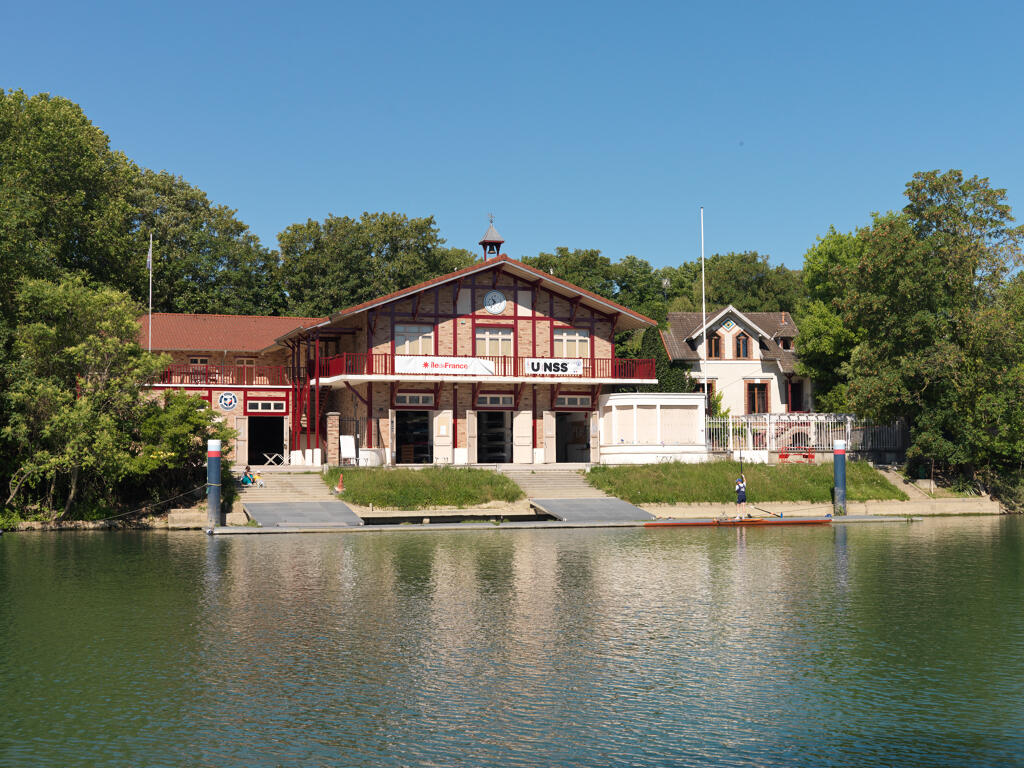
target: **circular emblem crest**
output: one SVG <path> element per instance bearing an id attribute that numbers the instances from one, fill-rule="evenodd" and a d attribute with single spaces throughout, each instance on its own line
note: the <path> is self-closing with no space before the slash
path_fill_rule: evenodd
<path id="1" fill-rule="evenodd" d="M 237 405 L 238 401 L 237 396 L 232 392 L 224 392 L 219 396 L 218 401 L 219 406 L 224 410 L 227 411 L 233 410 Z"/>

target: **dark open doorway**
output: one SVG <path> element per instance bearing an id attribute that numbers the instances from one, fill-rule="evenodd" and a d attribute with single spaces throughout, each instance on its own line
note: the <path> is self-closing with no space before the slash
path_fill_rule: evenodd
<path id="1" fill-rule="evenodd" d="M 792 381 L 789 385 L 789 408 L 791 412 L 802 412 L 806 410 L 804 403 L 804 390 L 802 381 Z"/>
<path id="2" fill-rule="evenodd" d="M 512 463 L 512 413 L 508 411 L 478 411 L 477 416 L 478 448 L 477 462 L 482 463 Z"/>
<path id="3" fill-rule="evenodd" d="M 248 443 L 248 464 L 254 465 L 275 464 L 283 463 L 284 449 L 284 416 L 249 416 L 248 421 L 249 438 Z"/>
<path id="4" fill-rule="evenodd" d="M 430 411 L 408 410 L 400 410 L 395 412 L 395 427 L 396 461 L 400 464 L 429 464 L 433 462 L 431 433 L 430 432 Z"/>
<path id="5" fill-rule="evenodd" d="M 556 462 L 586 463 L 590 461 L 589 418 L 589 412 L 561 412 L 555 414 L 556 428 Z"/>

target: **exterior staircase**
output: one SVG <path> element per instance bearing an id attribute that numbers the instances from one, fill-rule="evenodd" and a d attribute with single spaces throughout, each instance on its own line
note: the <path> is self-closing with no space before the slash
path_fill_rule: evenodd
<path id="1" fill-rule="evenodd" d="M 226 513 L 226 521 L 228 525 L 244 525 L 248 518 L 243 509 L 243 505 L 248 502 L 277 502 L 310 501 L 317 502 L 332 501 L 336 498 L 324 482 L 320 473 L 301 473 L 286 471 L 260 471 L 265 484 L 264 488 L 252 487 L 238 488 L 238 494 L 234 507 Z M 207 524 L 207 510 L 204 502 L 192 508 L 171 509 L 168 515 L 168 529 L 194 529 L 205 528 Z"/>
<path id="2" fill-rule="evenodd" d="M 239 488 L 239 498 L 242 503 L 251 502 L 269 502 L 330 501 L 336 498 L 326 484 L 320 472 L 310 473 L 280 472 L 260 472 L 266 487 L 261 488 L 254 486 Z"/>
<path id="3" fill-rule="evenodd" d="M 585 465 L 567 467 L 563 466 L 549 468 L 509 468 L 501 467 L 499 471 L 519 485 L 528 499 L 564 499 L 609 498 L 604 492 L 589 485 L 582 473 L 585 469 Z"/>

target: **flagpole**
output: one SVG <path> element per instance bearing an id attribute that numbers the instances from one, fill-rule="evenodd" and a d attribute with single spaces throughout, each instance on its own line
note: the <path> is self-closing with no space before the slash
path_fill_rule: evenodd
<path id="1" fill-rule="evenodd" d="M 705 277 L 704 238 L 703 206 L 700 206 L 700 232 L 701 254 L 702 296 L 703 359 L 701 364 L 704 393 L 706 398 L 710 403 L 708 390 L 706 366 L 707 364 L 707 345 L 706 312 Z"/>
<path id="2" fill-rule="evenodd" d="M 149 269 L 149 318 L 148 327 L 149 331 L 148 348 L 148 352 L 152 352 L 152 278 L 153 274 L 152 255 L 153 239 L 152 232 L 150 232 L 150 238 L 148 255 L 147 260 L 147 265 Z"/>

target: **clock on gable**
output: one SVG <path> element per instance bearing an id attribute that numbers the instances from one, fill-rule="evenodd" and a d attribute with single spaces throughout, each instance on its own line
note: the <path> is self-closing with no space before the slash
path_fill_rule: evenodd
<path id="1" fill-rule="evenodd" d="M 502 314 L 506 307 L 506 297 L 500 290 L 491 290 L 484 296 L 484 307 L 490 313 L 496 315 Z"/>

